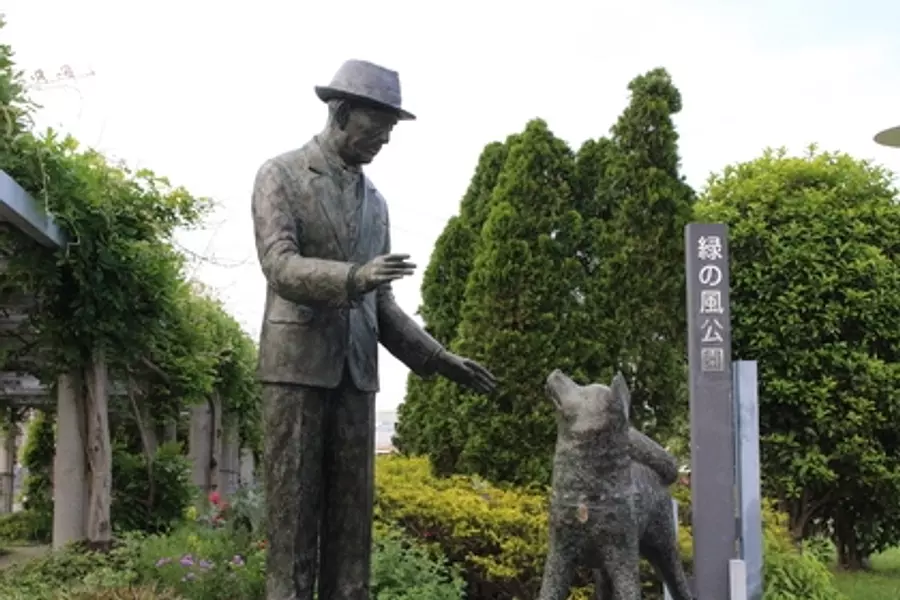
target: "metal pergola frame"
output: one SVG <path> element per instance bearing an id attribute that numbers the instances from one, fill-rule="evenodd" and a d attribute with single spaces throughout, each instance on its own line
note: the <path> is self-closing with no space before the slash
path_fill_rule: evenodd
<path id="1" fill-rule="evenodd" d="M 42 246 L 50 248 L 61 248 L 67 241 L 65 234 L 43 207 L 6 173 L 0 169 L 0 219 L 7 221 Z"/>
<path id="2" fill-rule="evenodd" d="M 46 211 L 43 206 L 30 195 L 11 177 L 0 169 L 0 222 L 5 222 L 21 232 L 41 246 L 53 249 L 61 248 L 68 242 L 64 232 Z M 49 388 L 38 383 L 33 377 L 21 373 L 5 372 L 0 365 L 0 405 L 9 405 L 23 407 L 48 407 L 55 404 L 55 399 L 50 394 Z M 12 311 L 3 309 L 0 313 L 0 330 L 7 334 L 19 332 L 25 314 L 20 312 L 24 307 L 16 306 Z"/>

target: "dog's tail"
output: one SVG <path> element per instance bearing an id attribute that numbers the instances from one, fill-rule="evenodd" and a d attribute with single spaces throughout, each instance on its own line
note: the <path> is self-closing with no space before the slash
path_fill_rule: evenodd
<path id="1" fill-rule="evenodd" d="M 655 472 L 660 477 L 662 485 L 667 486 L 674 484 L 678 477 L 678 467 L 674 456 L 653 440 L 632 427 L 629 431 L 629 449 L 632 460 L 645 465 Z"/>

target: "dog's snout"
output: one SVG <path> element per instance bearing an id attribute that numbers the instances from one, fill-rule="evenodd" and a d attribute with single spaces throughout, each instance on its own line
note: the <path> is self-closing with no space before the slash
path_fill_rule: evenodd
<path id="1" fill-rule="evenodd" d="M 570 388 L 574 383 L 568 375 L 560 369 L 556 368 L 548 376 L 546 382 L 547 385 L 563 388 Z"/>

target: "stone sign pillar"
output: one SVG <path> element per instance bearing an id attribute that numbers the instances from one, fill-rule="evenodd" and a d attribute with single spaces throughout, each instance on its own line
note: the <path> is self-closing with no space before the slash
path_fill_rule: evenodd
<path id="1" fill-rule="evenodd" d="M 735 414 L 732 394 L 731 335 L 729 296 L 730 281 L 727 225 L 692 223 L 685 227 L 686 260 L 691 439 L 691 488 L 692 494 L 695 585 L 698 600 L 723 600 L 729 598 L 729 561 L 738 557 L 739 538 L 737 520 L 736 479 Z"/>

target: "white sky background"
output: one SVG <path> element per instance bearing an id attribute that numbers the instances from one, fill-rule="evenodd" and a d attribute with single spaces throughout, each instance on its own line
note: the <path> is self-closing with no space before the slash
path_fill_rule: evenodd
<path id="1" fill-rule="evenodd" d="M 20 67 L 54 74 L 63 63 L 97 75 L 68 86 L 34 93 L 44 108 L 39 123 L 60 127 L 92 146 L 163 175 L 199 194 L 214 197 L 219 207 L 206 230 L 181 235 L 182 245 L 211 259 L 198 265 L 196 276 L 215 289 L 247 331 L 258 334 L 266 288 L 256 260 L 250 216 L 250 197 L 255 170 L 266 158 L 303 144 L 323 126 L 327 111 L 313 94 L 313 85 L 326 84 L 345 58 L 363 58 L 400 71 L 405 104 L 420 120 L 401 124 L 368 173 L 390 204 L 394 251 L 411 253 L 420 267 L 417 277 L 394 285 L 398 301 L 411 314 L 419 307 L 421 274 L 446 220 L 456 212 L 483 145 L 522 129 L 533 116 L 545 118 L 554 132 L 574 145 L 606 133 L 627 102 L 626 84 L 635 76 L 659 65 L 668 68 L 684 97 L 684 109 L 678 117 L 684 171 L 692 185 L 700 188 L 709 172 L 758 155 L 764 147 L 785 145 L 796 152 L 812 142 L 900 169 L 900 150 L 883 149 L 870 141 L 877 131 L 900 123 L 900 8 L 885 0 L 781 0 L 694 0 L 552 1 L 458 0 L 453 4 L 393 1 L 261 0 L 252 4 L 203 1 L 4 0 L 8 24 L 2 35 L 15 48 Z M 407 369 L 384 351 L 379 409 L 392 409 L 403 399 Z"/>

